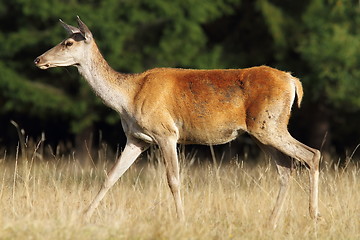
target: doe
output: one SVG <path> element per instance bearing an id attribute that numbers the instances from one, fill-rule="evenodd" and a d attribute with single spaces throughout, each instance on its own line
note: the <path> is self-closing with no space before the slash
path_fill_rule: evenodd
<path id="1" fill-rule="evenodd" d="M 102 56 L 88 27 L 77 17 L 78 27 L 68 25 L 61 20 L 60 21 L 69 34 L 68 38 L 35 59 L 35 65 L 42 69 L 63 66 L 76 66 L 98 96 L 110 107 L 119 113 L 127 141 L 125 148 L 113 167 L 99 192 L 85 212 L 85 217 L 89 219 L 106 193 L 143 152 L 152 144 L 158 145 L 164 159 L 168 183 L 174 199 L 177 215 L 183 221 L 185 217 L 180 190 L 179 166 L 177 152 L 177 144 L 198 144 L 211 145 L 227 143 L 245 132 L 249 133 L 266 153 L 274 158 L 280 178 L 280 187 L 275 206 L 270 218 L 271 224 L 275 227 L 287 193 L 293 158 L 306 164 L 309 169 L 310 178 L 309 209 L 311 217 L 315 219 L 319 216 L 318 205 L 318 192 L 320 152 L 303 144 L 292 137 L 287 128 L 292 106 L 296 97 L 299 108 L 303 94 L 301 82 L 289 73 L 265 66 L 242 69 L 214 70 L 199 70 L 164 68 L 156 68 L 137 74 L 124 74 L 113 70 Z"/>

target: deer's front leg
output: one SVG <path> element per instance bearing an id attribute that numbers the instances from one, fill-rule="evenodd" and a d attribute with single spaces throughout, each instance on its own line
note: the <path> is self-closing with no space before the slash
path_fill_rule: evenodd
<path id="1" fill-rule="evenodd" d="M 159 146 L 163 155 L 165 164 L 168 183 L 171 191 L 174 198 L 177 215 L 180 220 L 183 221 L 185 220 L 185 216 L 180 191 L 180 187 L 181 183 L 180 178 L 180 171 L 177 153 L 177 148 L 176 150 L 177 143 L 175 139 L 167 139 L 159 142 Z"/>
<path id="2" fill-rule="evenodd" d="M 99 192 L 87 209 L 84 213 L 84 220 L 88 220 L 90 218 L 102 199 L 103 199 L 106 193 L 124 173 L 134 162 L 142 152 L 146 150 L 149 146 L 149 144 L 140 140 L 130 137 L 128 137 L 126 145 L 121 155 L 116 162 L 108 174 L 108 176 L 104 183 Z"/>

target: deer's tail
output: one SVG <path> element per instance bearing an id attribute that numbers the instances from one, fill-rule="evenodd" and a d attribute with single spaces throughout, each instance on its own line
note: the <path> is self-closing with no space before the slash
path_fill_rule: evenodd
<path id="1" fill-rule="evenodd" d="M 299 108 L 300 108 L 303 96 L 303 88 L 301 83 L 299 79 L 295 77 L 291 76 L 291 78 L 295 86 L 295 91 L 297 99 L 297 104 Z"/>

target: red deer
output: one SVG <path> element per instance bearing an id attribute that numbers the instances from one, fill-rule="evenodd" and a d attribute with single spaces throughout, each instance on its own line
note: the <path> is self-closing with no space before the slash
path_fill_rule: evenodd
<path id="1" fill-rule="evenodd" d="M 212 70 L 198 70 L 167 68 L 157 68 L 136 74 L 122 74 L 112 69 L 101 54 L 89 29 L 78 17 L 78 27 L 70 26 L 60 20 L 70 36 L 34 60 L 37 67 L 43 69 L 62 66 L 75 66 L 99 97 L 110 107 L 119 113 L 124 131 L 127 137 L 127 143 L 121 155 L 113 167 L 98 194 L 85 212 L 86 219 L 90 217 L 106 193 L 134 162 L 140 154 L 153 144 L 158 145 L 164 159 L 169 187 L 174 198 L 177 214 L 180 219 L 185 218 L 180 191 L 180 182 L 177 144 L 200 144 L 211 145 L 227 143 L 245 132 L 249 133 L 266 153 L 271 155 L 275 160 L 280 178 L 280 188 L 275 206 L 271 216 L 271 223 L 275 227 L 286 196 L 293 158 L 306 164 L 309 169 L 310 179 L 309 208 L 311 217 L 315 219 L 319 216 L 318 205 L 318 192 L 320 152 L 303 144 L 292 137 L 287 128 L 292 106 L 296 98 L 299 107 L 303 96 L 303 89 L 300 81 L 289 73 L 265 66 L 242 69 Z"/>

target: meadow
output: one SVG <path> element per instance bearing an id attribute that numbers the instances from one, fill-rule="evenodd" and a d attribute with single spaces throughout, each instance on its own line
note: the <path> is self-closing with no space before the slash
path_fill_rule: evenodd
<path id="1" fill-rule="evenodd" d="M 323 220 L 315 224 L 308 215 L 308 171 L 301 166 L 293 173 L 290 191 L 279 221 L 278 228 L 274 230 L 267 225 L 276 197 L 279 185 L 276 170 L 272 162 L 263 158 L 257 166 L 238 157 L 222 163 L 218 161 L 201 161 L 195 153 L 181 155 L 182 196 L 184 201 L 186 217 L 186 224 L 177 221 L 173 200 L 166 181 L 165 170 L 156 149 L 152 149 L 133 165 L 109 192 L 89 222 L 81 222 L 82 212 L 97 193 L 114 159 L 103 155 L 94 161 L 86 164 L 80 162 L 74 155 L 65 156 L 54 153 L 50 158 L 42 156 L 38 146 L 22 154 L 19 150 L 14 157 L 7 155 L 5 151 L 0 154 L 0 239 L 127 239 L 360 239 L 360 167 L 351 158 L 342 168 L 335 164 L 322 164 L 320 180 L 320 209 Z"/>

